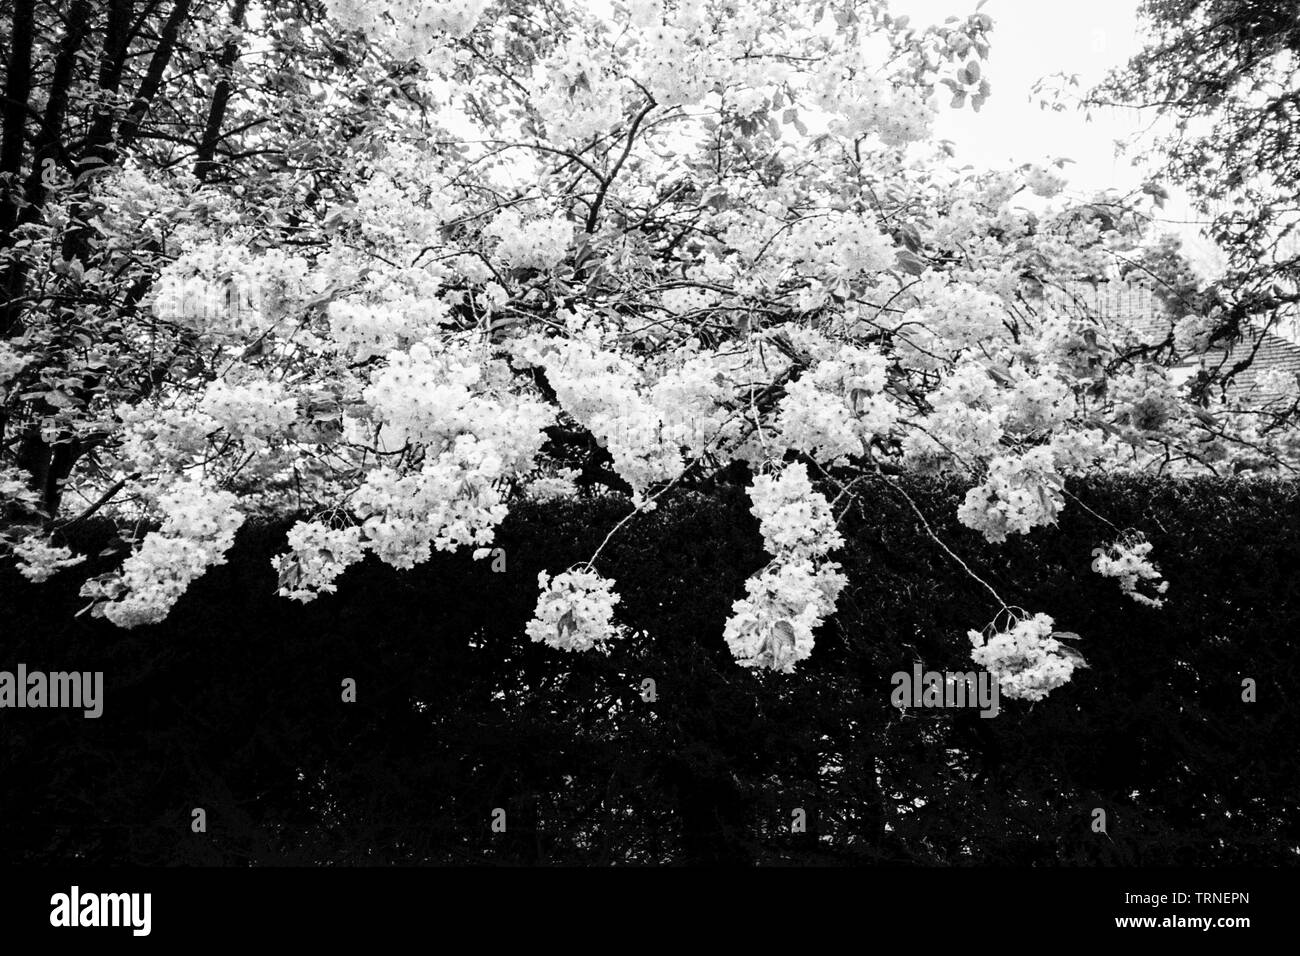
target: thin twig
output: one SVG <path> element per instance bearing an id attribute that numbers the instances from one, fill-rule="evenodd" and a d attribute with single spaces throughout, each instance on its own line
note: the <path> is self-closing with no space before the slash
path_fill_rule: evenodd
<path id="1" fill-rule="evenodd" d="M 998 594 L 994 588 L 972 571 L 962 558 L 954 552 L 935 534 L 926 518 L 909 494 L 897 483 L 888 477 L 882 472 L 877 463 L 876 472 L 879 477 L 901 494 L 911 507 L 929 537 L 963 569 L 967 575 L 984 587 L 997 601 L 1003 610 L 1010 611 L 1010 607 Z"/>

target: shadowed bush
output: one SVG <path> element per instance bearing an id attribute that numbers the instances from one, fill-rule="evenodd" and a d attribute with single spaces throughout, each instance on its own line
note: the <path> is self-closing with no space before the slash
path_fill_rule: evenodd
<path id="1" fill-rule="evenodd" d="M 161 624 L 128 632 L 83 614 L 78 582 L 121 558 L 99 558 L 37 586 L 0 567 L 0 669 L 104 671 L 104 716 L 52 710 L 0 710 L 0 858 L 7 862 L 175 864 L 682 863 L 1104 864 L 1292 864 L 1300 847 L 1296 687 L 1300 681 L 1300 494 L 1294 484 L 1121 479 L 1077 485 L 1059 526 L 993 547 L 955 521 L 958 487 L 912 480 L 905 485 L 939 534 L 1011 603 L 1053 615 L 1059 628 L 1078 632 L 1090 667 L 1035 706 L 1003 698 L 999 717 L 981 720 L 975 711 L 893 709 L 890 676 L 920 660 L 935 670 L 971 670 L 966 631 L 991 621 L 997 606 L 925 533 L 905 500 L 882 484 L 867 509 L 846 516 L 841 561 L 850 581 L 811 658 L 794 675 L 756 674 L 735 665 L 721 637 L 731 604 L 766 557 L 743 490 L 683 494 L 629 523 L 599 563 L 623 597 L 618 616 L 636 632 L 606 654 L 569 654 L 530 643 L 522 631 L 537 600 L 537 574 L 585 560 L 630 505 L 617 497 L 516 507 L 499 532 L 506 572 L 458 553 L 401 573 L 370 560 L 340 578 L 338 593 L 304 606 L 276 596 L 270 557 L 282 549 L 289 523 L 246 525 L 226 565 L 210 570 Z M 1147 533 L 1170 588 L 1165 609 L 1140 607 L 1089 569 L 1092 548 L 1118 535 L 1089 511 Z M 95 556 L 115 534 L 105 523 L 78 528 L 72 546 Z M 1091 832 L 1093 808 L 1107 811 L 1108 834 Z M 207 833 L 191 833 L 190 811 L 206 810 Z M 1258 682 L 1258 702 L 1242 703 L 1242 678 Z M 356 679 L 358 702 L 341 702 L 342 679 Z M 790 833 L 794 808 L 807 812 L 807 833 Z M 506 810 L 506 833 L 491 832 L 493 808 Z M 643 679 L 654 679 L 657 701 L 642 701 Z"/>

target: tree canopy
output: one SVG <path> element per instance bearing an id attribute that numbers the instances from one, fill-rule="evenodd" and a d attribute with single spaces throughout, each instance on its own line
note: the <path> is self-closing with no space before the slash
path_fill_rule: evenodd
<path id="1" fill-rule="evenodd" d="M 1300 165 L 1300 8 L 1287 0 L 1144 0 L 1139 9 L 1147 42 L 1143 50 L 1088 94 L 1087 102 L 1150 109 L 1167 121 L 1145 156 L 1155 175 L 1188 191 L 1198 212 L 1208 217 L 1207 235 L 1226 253 L 1228 270 L 1211 291 L 1216 310 L 1208 339 L 1230 341 L 1241 334 L 1243 321 L 1254 320 L 1270 328 L 1300 304 Z M 1228 377 L 1246 370 L 1252 355 L 1224 370 Z"/>
<path id="2" fill-rule="evenodd" d="M 1206 315 L 1186 314 L 1168 342 L 1070 305 L 1074 282 L 1112 282 L 1150 243 L 1141 209 L 1112 195 L 1069 197 L 1060 162 L 985 173 L 965 167 L 932 133 L 939 97 L 977 112 L 993 90 L 984 70 L 994 23 L 983 11 L 919 29 L 878 0 L 694 0 L 618 3 L 440 0 L 138 4 L 15 2 L 6 47 L 4 137 L 6 306 L 0 366 L 7 543 L 33 581 L 80 562 L 58 537 L 70 524 L 102 511 L 138 528 L 123 566 L 84 583 L 87 610 L 125 627 L 161 620 L 190 583 L 222 560 L 249 515 L 300 515 L 276 564 L 282 596 L 308 602 L 367 554 L 400 569 L 462 547 L 485 559 L 511 503 L 603 491 L 627 495 L 640 513 L 674 487 L 744 482 L 771 561 L 738 594 L 724 635 L 740 665 L 789 671 L 807 657 L 842 588 L 839 522 L 911 473 L 952 475 L 970 483 L 959 520 L 994 543 L 1051 523 L 1067 504 L 1066 477 L 1098 471 L 1293 473 L 1295 396 L 1211 401 L 1176 384 L 1166 365 L 1194 347 Z M 1010 607 L 985 583 L 996 617 L 969 622 L 973 658 L 999 676 L 1005 694 L 1038 700 L 1083 662 L 1046 610 Z M 601 545 L 585 564 L 543 572 L 531 637 L 563 651 L 591 650 L 626 633 L 615 582 L 601 574 Z M 1168 588 L 1141 529 L 1110 528 L 1093 565 L 1140 604 L 1159 606 Z M 940 542 L 957 566 L 978 579 L 953 543 Z"/>

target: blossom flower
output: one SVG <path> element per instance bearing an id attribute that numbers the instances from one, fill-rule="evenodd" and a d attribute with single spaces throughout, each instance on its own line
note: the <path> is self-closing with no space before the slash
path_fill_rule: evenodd
<path id="1" fill-rule="evenodd" d="M 724 639 L 740 666 L 768 668 L 788 673 L 812 652 L 815 630 L 834 610 L 836 600 L 846 581 L 837 564 L 826 560 L 827 554 L 843 545 L 828 502 L 812 486 L 802 463 L 791 463 L 774 476 L 758 474 L 750 488 L 751 512 L 758 518 L 766 550 L 773 555 L 773 562 L 746 582 L 747 598 L 736 601 L 724 630 Z"/>
<path id="2" fill-rule="evenodd" d="M 1052 198 L 1059 194 L 1065 187 L 1067 180 L 1058 173 L 1049 168 L 1034 164 L 1027 172 L 1025 178 L 1026 184 L 1035 195 L 1045 198 Z"/>
<path id="3" fill-rule="evenodd" d="M 1138 603 L 1157 608 L 1164 604 L 1163 595 L 1168 591 L 1169 583 L 1161 579 L 1159 568 L 1148 559 L 1153 547 L 1140 533 L 1123 537 L 1105 548 L 1094 549 L 1092 569 L 1101 576 L 1117 579 L 1122 592 Z M 1145 583 L 1149 584 L 1155 595 L 1143 593 L 1138 587 Z"/>
<path id="4" fill-rule="evenodd" d="M 573 226 L 561 217 L 525 221 L 516 209 L 508 208 L 501 211 L 485 230 L 485 234 L 498 240 L 493 254 L 508 268 L 551 269 L 564 260 L 573 234 Z"/>
<path id="5" fill-rule="evenodd" d="M 792 673 L 796 664 L 810 656 L 814 645 L 813 632 L 834 609 L 835 603 L 846 581 L 833 561 L 815 565 L 811 560 L 775 564 L 746 581 L 747 598 L 736 601 L 724 629 L 724 640 L 740 666 L 765 668 L 785 673 Z"/>
<path id="6" fill-rule="evenodd" d="M 545 571 L 539 572 L 538 581 L 541 593 L 533 619 L 526 625 L 526 634 L 535 642 L 543 642 L 551 647 L 568 651 L 585 651 L 602 646 L 609 640 L 622 636 L 623 630 L 613 620 L 614 607 L 621 599 L 612 589 L 612 582 L 590 569 L 564 571 L 552 578 Z"/>
<path id="7" fill-rule="evenodd" d="M 36 534 L 29 534 L 12 545 L 13 552 L 18 561 L 17 568 L 26 579 L 35 583 L 44 582 L 60 570 L 82 563 L 86 557 L 75 554 L 67 547 L 53 545 L 48 539 Z"/>
<path id="8" fill-rule="evenodd" d="M 1032 528 L 1053 523 L 1064 502 L 1061 476 L 1056 472 L 1050 449 L 1039 447 L 1019 456 L 1001 455 L 989 461 L 988 474 L 984 482 L 969 490 L 958 512 L 959 520 L 966 526 L 979 531 L 991 542 L 1003 542 L 1009 534 L 1027 534 Z"/>
<path id="9" fill-rule="evenodd" d="M 1008 630 L 987 634 L 974 630 L 967 632 L 974 649 L 971 655 L 973 661 L 987 670 L 998 680 L 1000 692 L 1010 698 L 1038 701 L 1069 681 L 1076 667 L 1082 665 L 1082 657 L 1053 636 L 1054 619 L 1045 614 L 1039 613 L 1029 617 L 1014 620 Z"/>
<path id="10" fill-rule="evenodd" d="M 160 509 L 166 517 L 160 529 L 146 535 L 138 550 L 128 557 L 120 571 L 87 581 L 79 593 L 94 600 L 92 614 L 106 618 L 120 627 L 129 628 L 162 620 L 191 584 L 211 566 L 222 564 L 245 517 L 236 508 L 236 497 L 231 493 L 212 489 L 195 480 L 181 485 L 160 499 Z"/>
<path id="11" fill-rule="evenodd" d="M 7 385 L 31 361 L 6 342 L 0 342 L 0 387 Z"/>
<path id="12" fill-rule="evenodd" d="M 335 579 L 348 567 L 360 561 L 364 554 L 361 528 L 356 526 L 334 529 L 320 523 L 298 521 L 288 532 L 289 553 L 276 556 L 271 562 L 279 577 L 278 594 L 304 603 L 315 599 L 321 592 L 332 593 L 336 591 Z"/>

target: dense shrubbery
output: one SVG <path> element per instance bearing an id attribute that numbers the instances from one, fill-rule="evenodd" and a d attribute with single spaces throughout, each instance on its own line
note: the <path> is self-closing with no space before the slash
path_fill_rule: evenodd
<path id="1" fill-rule="evenodd" d="M 766 556 L 743 490 L 682 494 L 635 520 L 601 560 L 622 585 L 618 617 L 636 632 L 602 653 L 565 653 L 529 641 L 523 631 L 536 606 L 537 575 L 584 559 L 629 505 L 619 497 L 515 507 L 500 531 L 506 572 L 461 552 L 400 573 L 369 559 L 342 577 L 338 592 L 304 607 L 277 597 L 272 561 L 291 523 L 245 526 L 227 564 L 202 577 L 163 623 L 126 632 L 78 611 L 78 573 L 30 585 L 8 565 L 0 572 L 0 668 L 104 670 L 104 716 L 88 721 L 79 712 L 6 710 L 0 760 L 5 861 L 137 863 L 782 862 L 1118 864 L 1291 863 L 1300 845 L 1296 637 L 1300 623 L 1300 489 L 1288 483 L 1115 479 L 1069 489 L 1117 525 L 1147 528 L 1171 586 L 1164 609 L 1137 606 L 1088 566 L 1099 523 L 1083 506 L 1066 509 L 1057 527 L 993 547 L 954 518 L 959 487 L 908 481 L 907 488 L 936 526 L 1012 604 L 1051 607 L 1060 628 L 1078 632 L 1090 667 L 1038 705 L 1004 699 L 996 720 L 968 711 L 914 710 L 904 718 L 889 705 L 890 676 L 919 658 L 936 670 L 969 670 L 968 622 L 993 616 L 991 599 L 920 530 L 910 506 L 885 484 L 843 522 L 846 588 L 812 655 L 790 675 L 737 669 L 721 637 L 732 604 Z M 112 527 L 81 527 L 71 544 L 93 556 L 113 537 Z M 191 808 L 206 808 L 208 833 L 190 832 Z M 789 833 L 794 807 L 808 811 L 808 833 Z M 342 678 L 357 679 L 357 703 L 340 702 Z M 1108 836 L 1089 829 L 1095 807 L 1107 810 Z M 1258 681 L 1258 702 L 1242 703 L 1242 678 Z M 507 833 L 489 831 L 495 807 L 507 810 Z M 641 700 L 642 679 L 656 680 L 657 701 Z"/>

